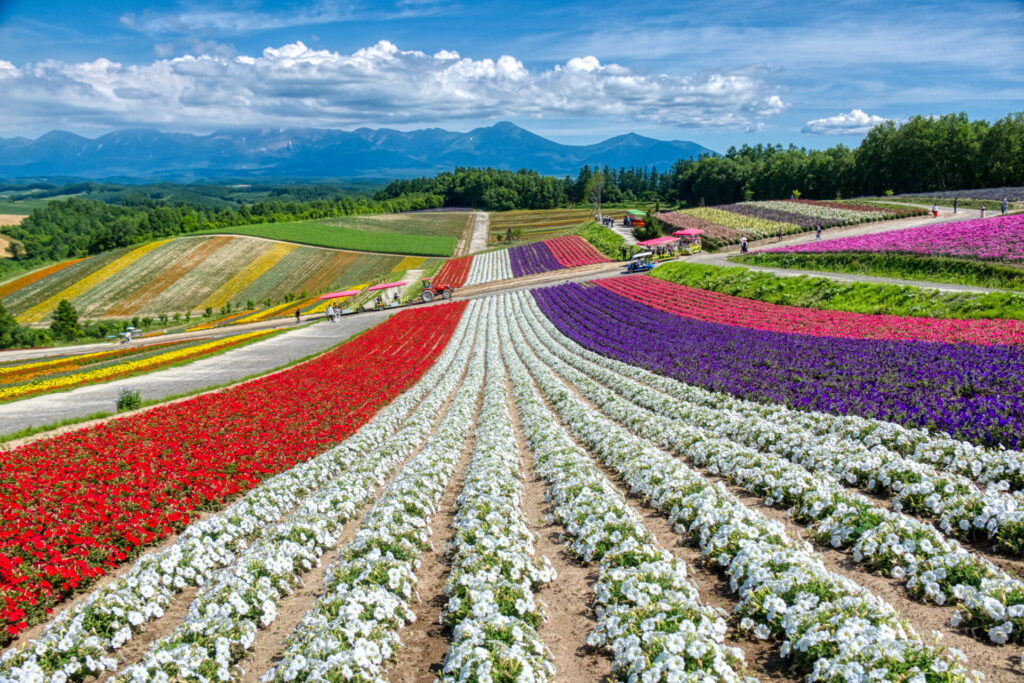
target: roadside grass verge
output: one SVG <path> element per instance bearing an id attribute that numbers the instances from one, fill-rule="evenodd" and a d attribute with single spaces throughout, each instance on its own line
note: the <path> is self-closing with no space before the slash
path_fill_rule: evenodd
<path id="1" fill-rule="evenodd" d="M 890 252 L 867 253 L 853 252 L 758 252 L 729 258 L 735 262 L 770 267 L 860 274 L 901 279 L 949 283 L 998 289 L 1024 290 L 1024 269 L 998 263 L 943 257 L 921 256 Z"/>

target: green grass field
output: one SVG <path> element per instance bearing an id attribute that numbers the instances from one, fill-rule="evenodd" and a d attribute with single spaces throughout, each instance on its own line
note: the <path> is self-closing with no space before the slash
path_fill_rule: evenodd
<path id="1" fill-rule="evenodd" d="M 40 198 L 29 198 L 17 201 L 11 201 L 6 195 L 0 195 L 0 214 L 17 215 L 29 215 L 35 210 L 43 207 L 51 201 L 58 199 L 67 199 L 67 196 Z"/>
<path id="2" fill-rule="evenodd" d="M 328 225 L 367 231 L 393 234 L 460 237 L 467 229 L 472 229 L 475 214 L 467 212 L 425 212 L 423 213 L 409 213 L 354 216 L 326 219 L 319 222 Z"/>
<path id="3" fill-rule="evenodd" d="M 427 256 L 452 256 L 458 241 L 456 237 L 440 235 L 413 234 L 373 231 L 332 225 L 319 221 L 305 221 L 247 225 L 204 231 L 195 234 L 235 234 L 337 249 L 395 254 Z"/>

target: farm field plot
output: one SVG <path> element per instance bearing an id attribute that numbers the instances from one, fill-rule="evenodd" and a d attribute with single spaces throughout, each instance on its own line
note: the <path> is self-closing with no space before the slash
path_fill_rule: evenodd
<path id="1" fill-rule="evenodd" d="M 454 260 L 444 267 L 441 274 L 453 283 L 461 279 L 463 284 L 470 286 L 579 266 L 605 262 L 609 260 L 578 235 L 568 235 L 544 240 Z"/>
<path id="2" fill-rule="evenodd" d="M 186 237 L 98 255 L 87 259 L 60 263 L 11 281 L 2 287 L 5 306 L 22 322 L 45 322 L 61 298 L 67 298 L 85 319 L 200 312 L 208 306 L 217 310 L 229 302 L 238 310 L 251 301 L 260 307 L 278 306 L 287 295 L 297 298 L 390 278 L 409 268 L 432 268 L 438 261 L 418 257 L 338 251 L 242 237 L 220 236 L 212 237 Z"/>
<path id="3" fill-rule="evenodd" d="M 544 239 L 568 233 L 581 224 L 592 220 L 595 214 L 594 209 L 554 209 L 550 210 L 526 210 L 490 213 L 489 238 L 490 243 L 496 243 L 499 237 L 504 240 L 508 230 L 521 231 L 520 239 L 527 240 Z M 614 217 L 618 222 L 622 220 L 626 213 L 625 209 L 602 210 L 603 215 Z"/>
<path id="4" fill-rule="evenodd" d="M 271 223 L 229 227 L 204 231 L 195 234 L 234 234 L 336 249 L 372 252 L 446 257 L 453 255 L 458 239 L 450 235 L 423 232 L 410 234 L 388 231 L 347 227 L 332 221 L 310 221 Z"/>
<path id="5" fill-rule="evenodd" d="M 713 249 L 738 242 L 741 238 L 760 239 L 786 234 L 792 234 L 811 230 L 919 215 L 924 215 L 925 211 L 918 208 L 832 202 L 812 200 L 779 200 L 775 201 L 754 201 L 660 213 L 657 218 L 673 228 L 686 229 L 695 228 L 704 230 L 703 240 Z"/>
<path id="6" fill-rule="evenodd" d="M 393 234 L 458 237 L 472 229 L 476 214 L 472 212 L 455 212 L 441 211 L 434 212 L 398 213 L 354 216 L 326 219 L 319 221 L 325 224 L 367 231 Z"/>
<path id="7" fill-rule="evenodd" d="M 998 645 L 1020 641 L 1024 585 L 987 558 L 1020 554 L 1010 543 L 1020 532 L 1003 506 L 998 545 L 979 543 L 990 527 L 974 522 L 979 496 L 992 506 L 1013 498 L 1002 486 L 987 492 L 955 472 L 980 462 L 970 479 L 995 482 L 1020 469 L 1019 453 L 976 446 L 888 423 L 768 406 L 697 388 L 582 347 L 561 331 L 565 317 L 551 317 L 542 297 L 519 292 L 436 309 L 463 314 L 446 348 L 417 382 L 342 443 L 268 479 L 230 507 L 188 527 L 173 544 L 142 556 L 135 566 L 47 625 L 36 642 L 20 642 L 0 660 L 0 676 L 17 682 L 38 679 L 71 665 L 118 681 L 261 678 L 273 681 L 390 680 L 437 675 L 443 680 L 577 680 L 603 677 L 747 681 L 746 676 L 843 681 L 870 670 L 875 680 L 970 682 L 975 668 L 997 681 L 1013 675 L 1020 649 L 1009 652 Z M 958 490 L 961 508 L 945 507 L 950 525 L 931 526 L 929 479 Z M 897 487 L 882 473 L 912 466 L 921 478 L 914 487 Z M 928 632 L 937 627 L 945 634 L 942 648 Z M 221 538 L 231 539 L 223 552 L 209 552 Z"/>

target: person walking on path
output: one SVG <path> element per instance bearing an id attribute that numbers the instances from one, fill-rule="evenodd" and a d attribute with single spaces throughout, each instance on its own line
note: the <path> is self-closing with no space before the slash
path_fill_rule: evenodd
<path id="1" fill-rule="evenodd" d="M 778 241 L 780 241 L 781 242 L 783 238 L 783 228 L 780 224 L 779 231 L 779 236 Z"/>
<path id="2" fill-rule="evenodd" d="M 1005 197 L 1002 201 L 1001 208 L 1001 212 L 1004 216 L 1007 212 L 1008 208 L 1008 202 L 1006 198 Z"/>
<path id="3" fill-rule="evenodd" d="M 986 208 L 984 204 L 982 204 L 980 210 L 980 218 L 984 220 Z"/>
<path id="4" fill-rule="evenodd" d="M 954 198 L 953 203 L 953 213 L 956 214 L 957 210 L 958 198 Z"/>
<path id="5" fill-rule="evenodd" d="M 937 203 L 932 205 L 932 213 L 934 218 L 938 218 L 938 207 Z"/>
<path id="6" fill-rule="evenodd" d="M 300 324 L 301 318 L 301 309 L 297 308 L 295 311 L 296 324 Z"/>
<path id="7" fill-rule="evenodd" d="M 741 253 L 748 253 L 748 245 L 746 237 L 742 237 L 740 241 L 740 247 Z"/>
<path id="8" fill-rule="evenodd" d="M 821 238 L 822 228 L 819 224 L 816 229 L 816 239 L 820 240 Z"/>

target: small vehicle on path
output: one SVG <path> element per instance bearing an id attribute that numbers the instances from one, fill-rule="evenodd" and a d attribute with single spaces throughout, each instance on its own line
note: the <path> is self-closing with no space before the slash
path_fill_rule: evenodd
<path id="1" fill-rule="evenodd" d="M 455 290 L 455 288 L 447 284 L 436 284 L 433 278 L 423 278 L 422 285 L 421 298 L 423 302 L 430 302 L 439 296 L 445 299 L 451 299 Z"/>
<path id="2" fill-rule="evenodd" d="M 652 253 L 648 251 L 644 251 L 633 255 L 626 268 L 626 272 L 630 274 L 647 272 L 653 269 L 655 265 L 652 259 Z"/>

